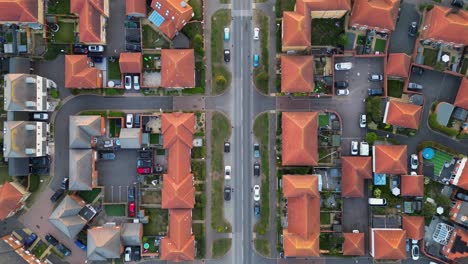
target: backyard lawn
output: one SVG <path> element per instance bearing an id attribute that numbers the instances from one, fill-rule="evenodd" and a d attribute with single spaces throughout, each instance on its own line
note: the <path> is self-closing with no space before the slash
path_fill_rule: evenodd
<path id="1" fill-rule="evenodd" d="M 437 62 L 437 57 L 438 51 L 433 49 L 425 48 L 423 53 L 424 61 L 424 65 L 427 65 L 433 67 Z"/>
<path id="2" fill-rule="evenodd" d="M 388 96 L 399 98 L 403 97 L 402 96 L 403 91 L 403 87 L 404 83 L 400 81 L 396 80 L 388 80 L 387 86 L 388 90 Z"/>
<path id="3" fill-rule="evenodd" d="M 145 208 L 145 214 L 149 216 L 149 223 L 144 225 L 143 226 L 143 232 L 145 236 L 159 235 L 160 232 L 167 232 L 168 218 L 168 210 L 155 208 Z"/>
<path id="4" fill-rule="evenodd" d="M 375 51 L 379 51 L 381 53 L 385 52 L 386 40 L 382 39 L 376 39 L 374 49 Z"/>
<path id="5" fill-rule="evenodd" d="M 82 198 L 86 203 L 90 203 L 94 201 L 96 197 L 100 194 L 101 190 L 101 188 L 96 188 L 90 191 L 82 191 L 78 192 L 78 196 Z"/>
<path id="6" fill-rule="evenodd" d="M 143 25 L 142 28 L 143 44 L 143 48 L 149 49 L 162 48 L 168 48 L 170 47 L 170 43 L 162 36 L 157 32 L 150 27 L 152 26 L 147 25 Z"/>
<path id="7" fill-rule="evenodd" d="M 343 27 L 344 22 L 344 18 L 342 19 L 313 19 L 311 23 L 311 41 L 312 45 L 329 45 L 334 46 L 341 45 L 345 45 L 346 43 L 343 38 L 345 38 Z"/>
<path id="8" fill-rule="evenodd" d="M 444 166 L 445 162 L 450 162 L 453 158 L 453 156 L 445 152 L 439 151 L 440 150 L 435 150 L 435 154 L 433 158 L 431 161 L 434 165 L 434 171 L 435 175 L 440 175 L 441 171 Z"/>
<path id="9" fill-rule="evenodd" d="M 150 144 L 159 144 L 160 142 L 160 134 L 150 134 Z"/>
<path id="10" fill-rule="evenodd" d="M 124 204 L 107 204 L 109 205 L 104 205 L 104 209 L 108 217 L 109 216 L 125 216 L 126 214 L 126 205 Z"/>
<path id="11" fill-rule="evenodd" d="M 61 44 L 73 44 L 75 39 L 74 33 L 75 29 L 75 25 L 74 23 L 59 21 L 58 24 L 59 28 L 58 32 L 51 34 L 54 34 L 54 38 L 56 43 Z"/>
<path id="12" fill-rule="evenodd" d="M 108 79 L 111 80 L 120 80 L 121 78 L 120 68 L 119 63 L 119 59 L 117 58 L 112 61 L 108 59 L 108 74 Z"/>
<path id="13" fill-rule="evenodd" d="M 44 55 L 44 59 L 47 60 L 52 60 L 56 58 L 59 54 L 71 54 L 72 48 L 71 49 L 71 44 L 53 44 L 49 43 L 47 46 L 47 50 L 45 54 Z M 62 51 L 63 49 L 63 53 Z"/>

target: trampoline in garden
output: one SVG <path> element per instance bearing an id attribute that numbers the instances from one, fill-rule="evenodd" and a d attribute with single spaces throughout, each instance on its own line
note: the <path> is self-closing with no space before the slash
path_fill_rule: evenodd
<path id="1" fill-rule="evenodd" d="M 423 149 L 422 154 L 424 159 L 429 160 L 433 159 L 433 158 L 435 154 L 435 153 L 434 149 L 433 149 L 429 147 Z"/>

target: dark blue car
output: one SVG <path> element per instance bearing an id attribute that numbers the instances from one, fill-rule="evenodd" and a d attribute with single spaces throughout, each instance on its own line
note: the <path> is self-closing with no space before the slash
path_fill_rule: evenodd
<path id="1" fill-rule="evenodd" d="M 34 233 L 31 234 L 25 239 L 24 244 L 23 244 L 26 249 L 30 247 L 34 242 L 37 238 L 37 235 Z"/>
<path id="2" fill-rule="evenodd" d="M 74 242 L 76 246 L 85 251 L 87 250 L 87 246 L 82 243 L 82 242 L 78 240 L 74 240 L 76 241 Z"/>

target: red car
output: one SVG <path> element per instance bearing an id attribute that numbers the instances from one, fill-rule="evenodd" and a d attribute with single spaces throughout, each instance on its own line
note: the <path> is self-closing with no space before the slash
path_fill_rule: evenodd
<path id="1" fill-rule="evenodd" d="M 128 203 L 129 218 L 130 217 L 134 217 L 135 215 L 135 202 L 132 202 Z"/>
<path id="2" fill-rule="evenodd" d="M 147 167 L 141 167 L 137 168 L 137 173 L 140 174 L 150 174 L 151 172 L 151 168 Z"/>

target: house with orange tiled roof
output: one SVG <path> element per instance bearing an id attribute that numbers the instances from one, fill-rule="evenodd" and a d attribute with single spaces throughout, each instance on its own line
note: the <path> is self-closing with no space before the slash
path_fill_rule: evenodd
<path id="1" fill-rule="evenodd" d="M 342 164 L 342 184 L 341 182 L 342 190 L 341 192 L 343 197 L 352 198 L 360 198 L 364 197 L 364 179 L 372 179 L 372 157 L 356 156 L 345 156 L 341 158 Z"/>
<path id="2" fill-rule="evenodd" d="M 137 17 L 145 17 L 147 12 L 146 7 L 146 1 L 144 0 L 126 0 L 126 16 Z"/>
<path id="3" fill-rule="evenodd" d="M 148 18 L 160 31 L 170 39 L 173 39 L 176 35 L 192 18 L 194 14 L 192 7 L 189 5 L 187 0 L 153 0 L 151 3 L 152 11 Z"/>
<path id="4" fill-rule="evenodd" d="M 311 15 L 313 19 L 320 18 L 340 18 L 344 16 L 347 12 L 351 10 L 351 0 L 336 0 L 332 1 L 328 0 L 302 0 L 307 8 L 310 10 Z"/>
<path id="5" fill-rule="evenodd" d="M 399 260 L 406 259 L 406 244 L 407 232 L 401 229 L 385 228 L 371 228 L 369 234 L 369 241 L 370 255 L 376 260 Z"/>
<path id="6" fill-rule="evenodd" d="M 65 55 L 65 88 L 100 88 L 103 86 L 102 71 L 95 67 L 91 60 L 85 55 Z"/>
<path id="7" fill-rule="evenodd" d="M 365 255 L 365 234 L 363 233 L 343 233 L 344 240 L 343 247 L 343 255 L 346 256 L 361 256 Z"/>
<path id="8" fill-rule="evenodd" d="M 398 14 L 400 4 L 400 0 L 355 0 L 353 6 L 350 16 L 349 21 L 349 26 L 361 30 L 371 30 L 373 29 L 379 32 L 387 33 L 395 30 L 396 22 Z"/>
<path id="9" fill-rule="evenodd" d="M 455 47 L 462 47 L 468 45 L 468 12 L 462 9 L 453 9 L 443 6 L 435 5 L 433 8 L 425 13 L 424 20 L 420 28 L 420 40 L 427 40 L 432 42 L 443 43 Z"/>
<path id="10" fill-rule="evenodd" d="M 374 155 L 373 158 L 373 172 L 379 174 L 408 174 L 407 159 L 407 145 L 373 145 L 373 151 Z"/>
<path id="11" fill-rule="evenodd" d="M 463 78 L 460 85 L 454 104 L 455 106 L 468 110 L 468 78 Z"/>
<path id="12" fill-rule="evenodd" d="M 409 72 L 411 61 L 411 57 L 408 55 L 404 53 L 392 53 L 388 55 L 388 56 L 386 68 L 386 73 L 389 79 L 390 78 L 405 79 L 409 77 Z"/>
<path id="13" fill-rule="evenodd" d="M 288 211 L 287 228 L 283 230 L 283 240 L 284 255 L 288 257 L 294 257 L 319 256 L 320 214 L 320 195 L 318 189 L 318 175 L 283 175 L 283 195 L 288 201 L 287 209 Z"/>
<path id="14" fill-rule="evenodd" d="M 286 56 L 282 55 L 281 58 L 281 91 L 285 93 L 294 93 L 296 92 L 309 93 L 314 91 L 315 84 L 314 83 L 314 56 Z"/>
<path id="15" fill-rule="evenodd" d="M 143 66 L 143 60 L 142 55 L 143 54 L 139 53 L 121 52 L 123 53 L 120 53 L 119 63 L 120 71 L 122 74 L 130 73 L 135 74 L 140 74 L 142 70 Z"/>
<path id="16" fill-rule="evenodd" d="M 403 215 L 402 220 L 402 227 L 405 231 L 406 230 L 408 240 L 409 239 L 420 240 L 424 238 L 424 224 L 425 226 L 424 217 L 422 216 L 417 216 Z"/>
<path id="17" fill-rule="evenodd" d="M 422 175 L 402 175 L 401 178 L 401 195 L 404 196 L 408 196 L 423 197 L 424 195 L 424 176 Z"/>
<path id="18" fill-rule="evenodd" d="M 161 52 L 161 86 L 165 88 L 191 88 L 195 87 L 195 57 L 193 49 L 163 49 Z"/>
<path id="19" fill-rule="evenodd" d="M 192 213 L 191 209 L 169 209 L 169 222 L 168 235 L 161 239 L 161 259 L 173 261 L 177 262 L 182 261 L 193 261 L 195 254 L 195 238 L 192 232 Z"/>
<path id="20" fill-rule="evenodd" d="M 16 214 L 20 210 L 24 207 L 24 203 L 30 194 L 22 185 L 16 182 L 7 182 L 0 187 L 0 222 Z"/>
<path id="21" fill-rule="evenodd" d="M 282 51 L 295 50 L 304 50 L 311 46 L 311 20 L 310 16 L 306 11 L 306 14 L 301 14 L 297 12 L 283 12 L 282 35 Z"/>
<path id="22" fill-rule="evenodd" d="M 418 129 L 421 117 L 422 111 L 422 106 L 416 105 L 415 104 L 399 102 L 394 100 L 391 100 L 387 102 L 384 115 L 383 122 L 384 123 L 399 127 L 405 128 Z"/>
<path id="23" fill-rule="evenodd" d="M 318 112 L 282 112 L 282 166 L 314 166 L 318 164 Z"/>
<path id="24" fill-rule="evenodd" d="M 0 0 L 0 24 L 12 24 L 27 25 L 33 28 L 37 28 L 44 24 L 44 0 L 26 0 L 28 1 L 16 0 L 13 1 L 9 0 Z"/>
<path id="25" fill-rule="evenodd" d="M 70 0 L 70 13 L 72 13 L 79 17 L 79 24 L 78 29 L 80 42 L 87 44 L 106 44 L 106 27 L 107 19 L 109 16 L 109 0 Z"/>
<path id="26" fill-rule="evenodd" d="M 441 249 L 441 253 L 448 259 L 454 263 L 465 263 L 464 261 L 468 256 L 468 231 L 464 229 L 457 227 L 451 234 L 448 240 L 448 244 Z"/>
<path id="27" fill-rule="evenodd" d="M 463 189 L 468 190 L 468 168 L 467 163 L 468 159 L 465 157 L 463 158 L 458 160 L 455 164 L 454 168 L 452 172 L 453 177 L 451 178 L 450 183 Z"/>

